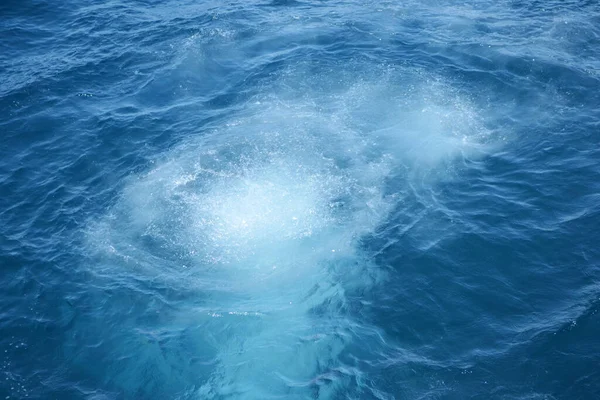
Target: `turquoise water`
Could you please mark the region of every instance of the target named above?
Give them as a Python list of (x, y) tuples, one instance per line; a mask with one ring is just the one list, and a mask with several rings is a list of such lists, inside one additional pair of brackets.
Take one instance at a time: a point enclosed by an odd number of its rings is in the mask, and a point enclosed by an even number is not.
[(598, 248), (600, 217), (600, 4), (594, 1), (373, 1), (263, 1), (231, 2), (153, 1), (10, 1), (0, 4), (0, 227), (0, 399), (595, 399), (600, 393), (600, 256)]

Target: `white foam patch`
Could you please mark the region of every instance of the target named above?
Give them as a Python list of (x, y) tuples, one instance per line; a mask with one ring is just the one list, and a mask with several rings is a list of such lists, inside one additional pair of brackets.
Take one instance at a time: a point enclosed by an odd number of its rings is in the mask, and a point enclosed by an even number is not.
[(205, 254), (217, 261), (227, 262), (241, 260), (250, 255), (254, 255), (266, 246), (272, 246), (291, 240), (301, 240), (317, 234), (335, 222), (336, 196), (343, 192), (344, 177), (313, 169), (299, 162), (291, 162), (287, 160), (275, 159), (268, 161), (267, 165), (254, 166), (231, 178), (220, 179), (209, 187), (209, 192), (202, 196), (194, 195), (191, 201), (195, 203), (190, 229), (201, 233), (207, 242)]
[[(410, 171), (430, 171), (456, 158), (481, 151), (488, 137), (472, 107), (443, 84), (405, 73), (388, 73), (374, 83), (358, 82), (354, 76), (319, 76), (316, 82), (285, 77), (265, 94), (251, 100), (235, 119), (185, 142), (165, 156), (151, 172), (131, 179), (111, 214), (91, 238), (109, 253), (134, 262), (144, 277), (167, 276), (176, 285), (214, 293), (199, 310), (196, 306), (181, 310), (187, 321), (195, 315), (206, 324), (206, 339), (219, 351), (219, 365), (198, 392), (199, 398), (229, 396), (234, 398), (263, 399), (275, 396), (302, 397), (310, 390), (327, 399), (345, 379), (336, 362), (344, 348), (349, 315), (344, 312), (345, 290), (372, 288), (383, 277), (361, 242), (375, 231), (403, 201), (397, 182), (411, 179)], [(118, 260), (126, 269), (130, 264)]]

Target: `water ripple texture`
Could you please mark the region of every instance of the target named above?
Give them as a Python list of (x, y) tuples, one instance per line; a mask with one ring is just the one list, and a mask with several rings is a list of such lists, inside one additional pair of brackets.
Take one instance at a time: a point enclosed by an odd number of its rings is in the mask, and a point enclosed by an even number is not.
[(353, 1), (150, 1), (61, 2), (7, 0), (0, 5), (0, 131), (0, 263), (0, 399), (64, 399), (593, 399), (600, 393), (600, 234), (600, 152), (597, 143), (600, 115), (600, 5), (594, 1)]

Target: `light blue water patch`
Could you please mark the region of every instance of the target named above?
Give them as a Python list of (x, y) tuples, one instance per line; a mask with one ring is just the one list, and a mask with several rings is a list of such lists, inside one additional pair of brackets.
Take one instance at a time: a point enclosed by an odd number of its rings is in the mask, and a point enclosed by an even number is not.
[[(385, 271), (371, 260), (373, 250), (365, 243), (404, 200), (395, 185), (410, 186), (424, 179), (432, 186), (438, 178), (455, 176), (451, 166), (464, 157), (479, 157), (496, 142), (472, 107), (446, 85), (425, 74), (407, 69), (377, 70), (379, 81), (349, 72), (335, 80), (325, 74), (311, 78), (333, 83), (318, 89), (306, 84), (303, 68), (289, 69), (262, 93), (250, 99), (241, 111), (217, 128), (188, 139), (158, 160), (149, 172), (130, 178), (117, 202), (105, 218), (91, 224), (88, 238), (92, 251), (99, 253), (100, 265), (93, 266), (94, 273), (136, 275), (140, 281), (157, 280), (200, 294), (197, 299), (171, 317), (204, 327), (198, 340), (214, 349), (214, 370), (197, 384), (199, 397), (233, 396), (243, 398), (307, 397), (331, 398), (355, 372), (338, 359), (350, 341), (355, 340), (352, 326), (359, 324), (347, 307), (346, 291), (370, 291), (385, 281)], [(132, 369), (126, 366), (121, 379), (137, 381), (148, 379), (143, 376), (131, 377)], [(161, 374), (161, 382), (173, 379), (169, 374)]]

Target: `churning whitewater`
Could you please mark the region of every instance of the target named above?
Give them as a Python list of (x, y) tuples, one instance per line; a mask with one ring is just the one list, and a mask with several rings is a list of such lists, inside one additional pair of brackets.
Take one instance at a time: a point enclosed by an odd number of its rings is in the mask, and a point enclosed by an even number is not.
[[(377, 249), (369, 245), (393, 214), (404, 209), (403, 198), (410, 194), (424, 196), (438, 180), (458, 177), (461, 160), (480, 156), (491, 143), (491, 136), (467, 99), (447, 82), (418, 70), (388, 68), (375, 71), (365, 80), (365, 74), (334, 72), (311, 75), (299, 68), (288, 69), (240, 107), (234, 118), (217, 121), (198, 136), (185, 138), (179, 145), (154, 160), (154, 168), (130, 178), (107, 216), (89, 225), (88, 241), (97, 262), (98, 275), (136, 274), (140, 281), (161, 281), (170, 289), (197, 293), (197, 300), (179, 307), (170, 324), (174, 331), (182, 325), (202, 326), (195, 333), (192, 358), (209, 359), (195, 366), (208, 377), (200, 387), (183, 394), (181, 398), (334, 398), (337, 389), (362, 379), (359, 371), (344, 364), (343, 351), (350, 346), (361, 346), (355, 339), (364, 334), (375, 337), (381, 347), (386, 344), (377, 327), (361, 320), (359, 309), (349, 299), (385, 284), (386, 269), (375, 262)], [(139, 359), (124, 366), (121, 379), (142, 379), (137, 374), (165, 374), (140, 368)], [(187, 374), (179, 357), (164, 360), (170, 375)]]

